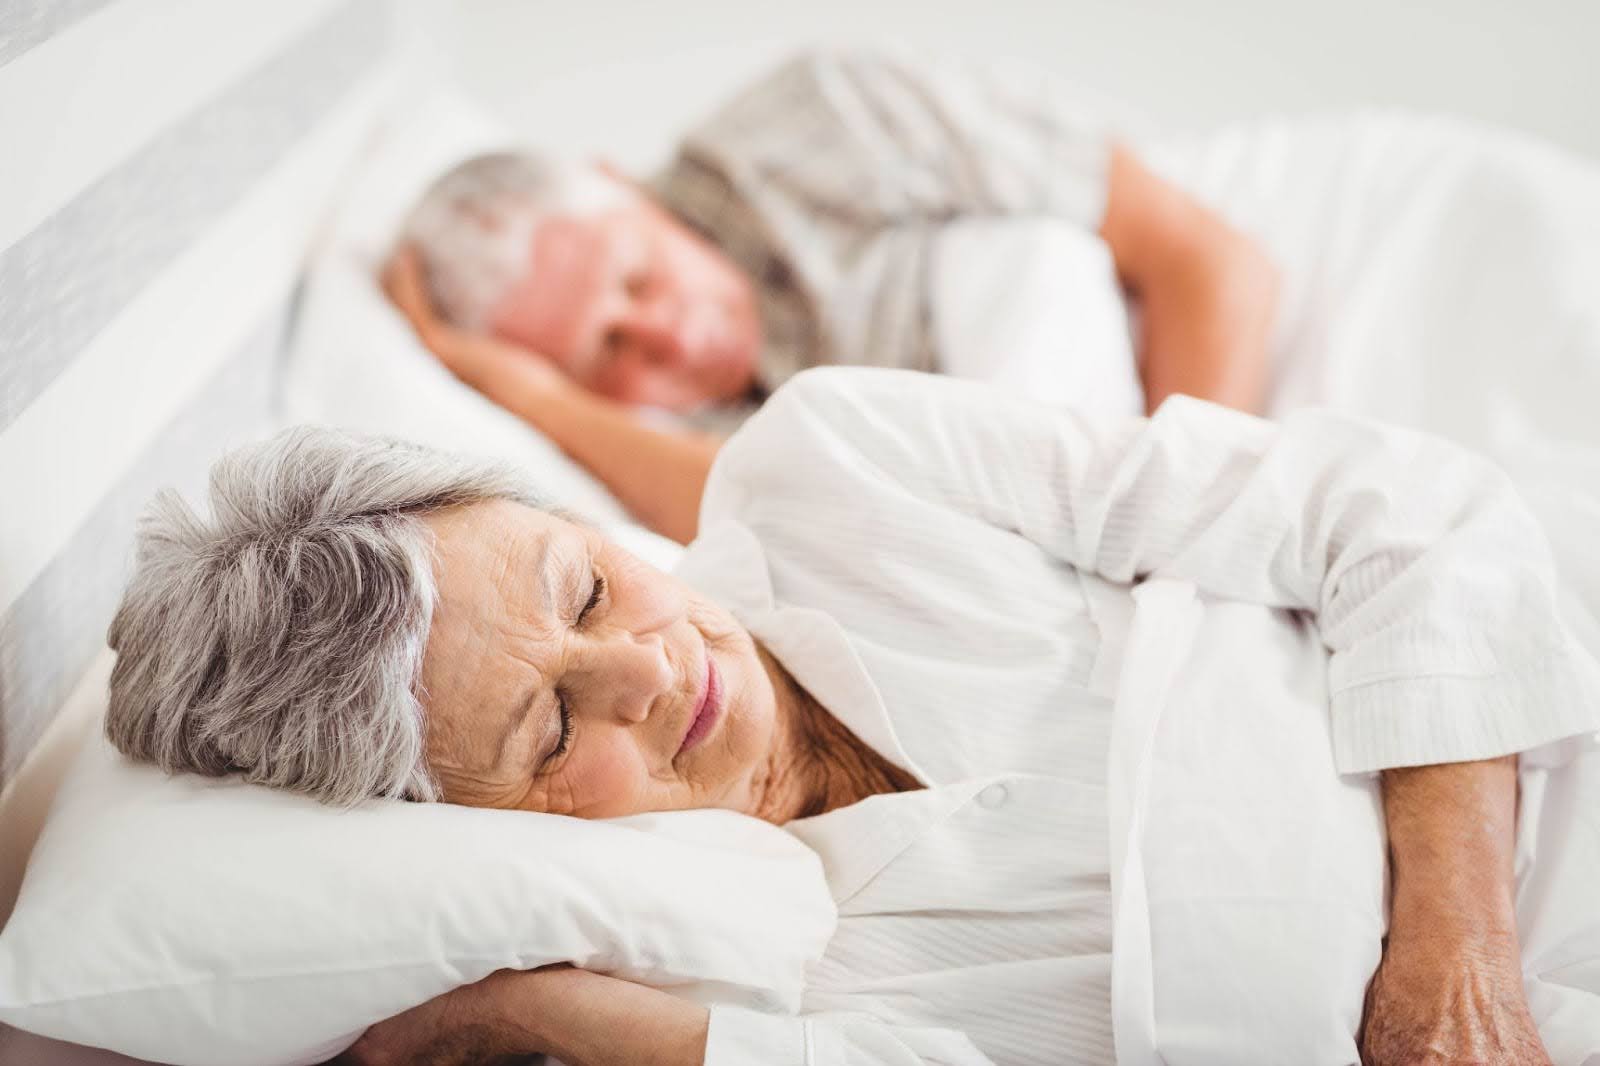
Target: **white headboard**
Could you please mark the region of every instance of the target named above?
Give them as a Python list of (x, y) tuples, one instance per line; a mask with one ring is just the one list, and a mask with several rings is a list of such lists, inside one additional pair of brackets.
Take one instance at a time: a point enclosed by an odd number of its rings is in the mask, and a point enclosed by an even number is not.
[(0, 923), (8, 914), (41, 801), (22, 795), (29, 753), (37, 751), (76, 686), (103, 683), (106, 629), (128, 572), (136, 517), (156, 488), (169, 484), (193, 494), (221, 449), (269, 431), (277, 420), (277, 378), (300, 266), (338, 184), (396, 94), (401, 65), (396, 14), (386, 0), (274, 0), (270, 3), (196, 3), (191, 0), (9, 0), (0, 6), (0, 387), (0, 786)]

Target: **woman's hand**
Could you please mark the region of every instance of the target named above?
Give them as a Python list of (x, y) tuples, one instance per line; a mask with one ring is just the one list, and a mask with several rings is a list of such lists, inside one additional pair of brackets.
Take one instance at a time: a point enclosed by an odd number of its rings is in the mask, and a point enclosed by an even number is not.
[(538, 1054), (554, 1055), (569, 1066), (695, 1066), (703, 1062), (709, 1023), (708, 1009), (653, 988), (562, 964), (529, 971), (503, 970), (374, 1026), (329, 1066), (508, 1066)]
[(410, 323), (421, 341), (453, 375), (500, 403), (499, 394), (511, 383), (523, 390), (531, 388), (554, 392), (570, 385), (566, 377), (550, 360), (488, 334), (461, 329), (439, 316), (426, 289), (420, 257), (412, 247), (401, 248), (386, 266), (382, 280), (385, 292)]
[(1526, 1003), (1514, 937), (1507, 943), (1502, 941), (1465, 944), (1439, 940), (1391, 940), (1368, 990), (1360, 1042), (1361, 1062), (1367, 1066), (1447, 1066), (1470, 1063), (1476, 1066), (1547, 1066), (1551, 1064)]
[(511, 1009), (513, 1003), (537, 999), (536, 987), (542, 974), (565, 966), (534, 971), (499, 971), (474, 984), (464, 986), (368, 1028), (353, 1046), (335, 1059), (328, 1066), (498, 1066), (523, 1062), (544, 1051), (534, 1030)]

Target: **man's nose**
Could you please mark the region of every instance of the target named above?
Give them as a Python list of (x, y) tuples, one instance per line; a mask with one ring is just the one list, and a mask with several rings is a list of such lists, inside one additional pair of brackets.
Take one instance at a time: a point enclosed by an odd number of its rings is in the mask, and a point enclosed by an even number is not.
[(670, 695), (677, 681), (660, 633), (642, 635), (622, 632), (608, 635), (589, 646), (581, 657), (580, 669), (587, 698), (579, 701), (585, 709), (604, 717), (634, 722), (643, 722), (664, 696)]
[(660, 365), (677, 365), (684, 362), (690, 349), (688, 318), (676, 304), (665, 300), (658, 300), (640, 308), (633, 317), (631, 324), (633, 333), (640, 350), (648, 361)]

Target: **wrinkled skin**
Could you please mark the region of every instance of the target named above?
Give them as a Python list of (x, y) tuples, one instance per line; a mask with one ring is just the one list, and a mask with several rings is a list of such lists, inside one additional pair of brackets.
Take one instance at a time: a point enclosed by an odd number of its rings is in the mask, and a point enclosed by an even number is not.
[(1360, 1046), (1364, 1066), (1551, 1066), (1545, 1051), (1524, 997), (1515, 941), (1482, 940), (1474, 944), (1459, 944), (1448, 938), (1392, 939), (1368, 988)]

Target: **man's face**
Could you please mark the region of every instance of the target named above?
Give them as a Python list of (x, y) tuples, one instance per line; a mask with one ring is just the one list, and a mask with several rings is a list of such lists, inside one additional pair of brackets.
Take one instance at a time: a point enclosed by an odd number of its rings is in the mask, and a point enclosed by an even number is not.
[(495, 334), (549, 358), (586, 388), (620, 402), (686, 411), (710, 404), (736, 400), (751, 388), (762, 339), (753, 286), (730, 260), (643, 195), (633, 193), (625, 204), (588, 217), (551, 217), (541, 221), (530, 244), (530, 268), (491, 312), (489, 327)]

